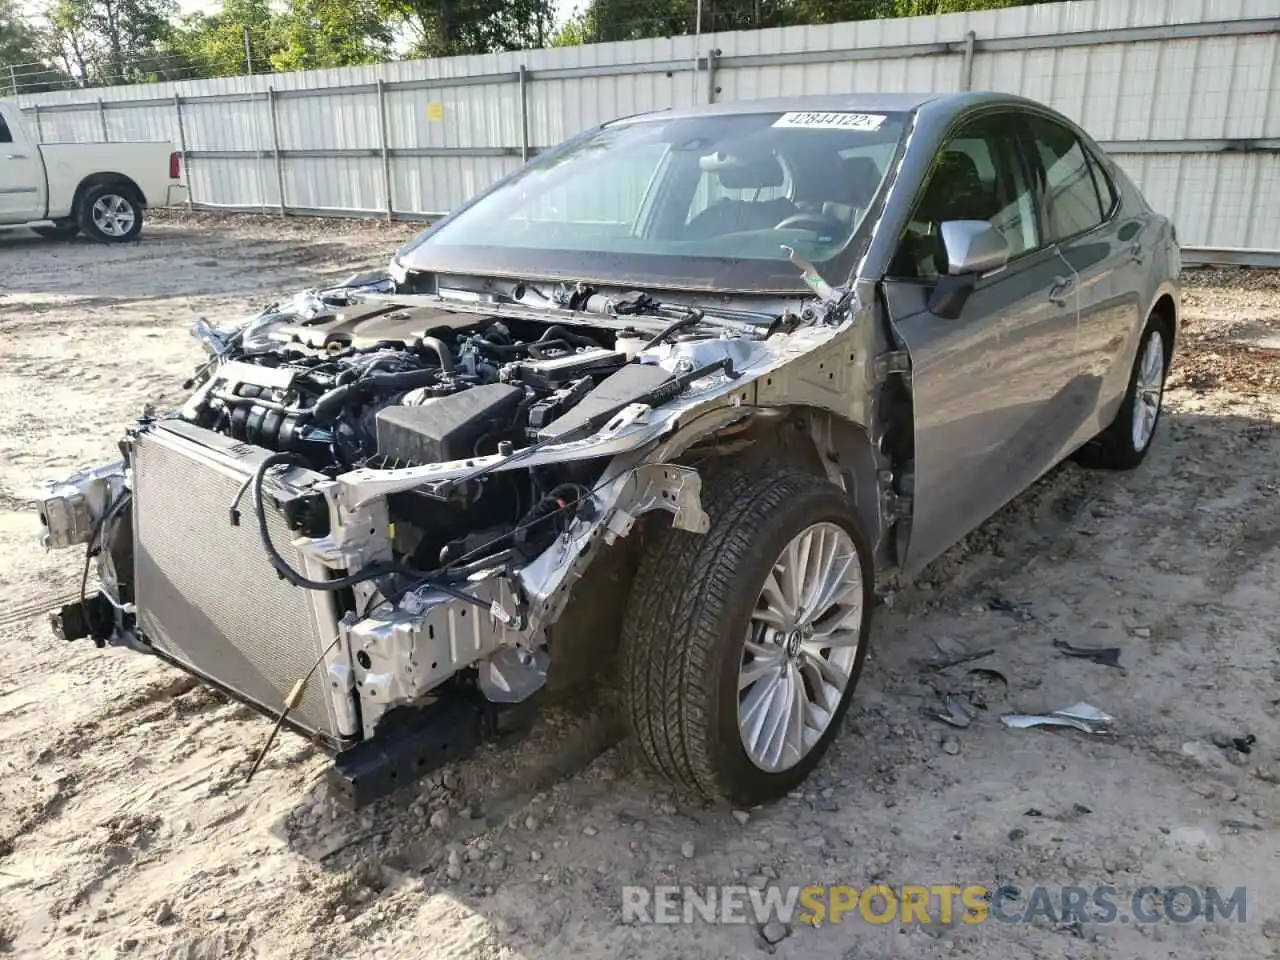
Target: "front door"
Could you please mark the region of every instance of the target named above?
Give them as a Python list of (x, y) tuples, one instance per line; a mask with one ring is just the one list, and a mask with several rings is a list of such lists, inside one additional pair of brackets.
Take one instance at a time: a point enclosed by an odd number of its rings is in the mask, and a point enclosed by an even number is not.
[(21, 223), (41, 217), (44, 213), (41, 202), (41, 172), (36, 146), (27, 143), (20, 129), (12, 129), (0, 111), (0, 223)]
[[(1035, 480), (1061, 457), (1084, 414), (1077, 363), (1077, 286), (1075, 272), (1043, 234), (1036, 195), (1015, 112), (986, 113), (961, 124), (943, 144), (930, 177), (920, 195), (885, 284), (891, 322), (910, 353), (914, 417), (914, 505), (903, 573), (909, 578)], [(979, 277), (958, 318), (945, 318), (928, 311), (929, 294), (946, 266), (937, 228), (942, 221), (977, 218), (990, 221), (1009, 241), (1011, 256), (1007, 266)]]

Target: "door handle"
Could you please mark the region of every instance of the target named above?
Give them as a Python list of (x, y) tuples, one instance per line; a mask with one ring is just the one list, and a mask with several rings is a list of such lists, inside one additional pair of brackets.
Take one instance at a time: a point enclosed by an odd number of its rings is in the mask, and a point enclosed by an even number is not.
[(1073, 283), (1073, 278), (1057, 277), (1049, 291), (1048, 298), (1055, 306), (1064, 307), (1067, 305), (1068, 293)]
[(23, 160), (27, 159), (27, 156), (23, 154), (11, 154), (7, 156), (7, 159), (14, 160)]

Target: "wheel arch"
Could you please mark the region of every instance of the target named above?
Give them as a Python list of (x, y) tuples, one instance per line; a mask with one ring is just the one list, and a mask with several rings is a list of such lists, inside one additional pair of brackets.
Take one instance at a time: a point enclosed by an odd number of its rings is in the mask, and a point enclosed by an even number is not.
[(693, 466), (717, 456), (725, 463), (747, 462), (799, 468), (825, 478), (845, 491), (875, 554), (873, 558), (877, 573), (887, 566), (885, 543), (886, 535), (880, 481), (881, 458), (866, 427), (829, 409), (815, 405), (797, 404), (766, 408), (742, 424), (708, 434), (682, 452), (676, 461)]
[[(888, 567), (887, 529), (881, 507), (878, 459), (870, 434), (860, 425), (829, 410), (807, 404), (762, 408), (755, 415), (703, 434), (669, 458), (669, 462), (696, 469), (703, 476), (710, 471), (739, 469), (743, 466), (799, 469), (827, 480), (845, 492), (872, 550), (871, 562), (877, 576)], [(613, 661), (622, 627), (623, 610), (645, 547), (661, 526), (670, 525), (671, 517), (662, 509), (643, 514), (629, 534), (599, 548), (570, 588), (562, 613), (547, 627), (552, 659), (549, 686), (557, 694), (580, 690)]]
[(71, 208), (73, 216), (78, 212), (84, 197), (88, 191), (98, 186), (113, 186), (131, 193), (143, 207), (147, 207), (147, 198), (138, 184), (130, 177), (121, 173), (109, 171), (105, 171), (92, 174), (83, 178), (76, 188)]
[[(1145, 317), (1158, 316), (1168, 325), (1169, 343), (1167, 347), (1165, 360), (1167, 369), (1172, 359), (1179, 332), (1179, 307), (1174, 288), (1171, 284), (1165, 284), (1160, 288)], [(1144, 326), (1147, 321), (1144, 317)]]

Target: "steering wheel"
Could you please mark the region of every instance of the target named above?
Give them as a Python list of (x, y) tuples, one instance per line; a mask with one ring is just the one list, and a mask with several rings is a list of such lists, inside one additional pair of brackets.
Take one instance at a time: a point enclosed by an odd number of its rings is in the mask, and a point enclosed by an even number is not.
[(833, 230), (838, 233), (846, 229), (845, 225), (833, 217), (825, 214), (801, 212), (788, 216), (775, 225), (774, 229), (795, 228), (807, 229), (817, 233)]

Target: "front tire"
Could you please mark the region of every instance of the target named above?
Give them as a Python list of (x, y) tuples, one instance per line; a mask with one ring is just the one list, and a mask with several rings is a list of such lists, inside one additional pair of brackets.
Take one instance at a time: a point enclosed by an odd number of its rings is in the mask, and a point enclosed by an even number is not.
[(82, 197), (78, 217), (81, 229), (89, 238), (106, 243), (121, 243), (135, 240), (141, 231), (143, 223), (142, 205), (135, 193), (129, 188), (114, 184), (101, 184), (88, 189)]
[(703, 499), (712, 527), (704, 536), (669, 528), (661, 532), (642, 557), (624, 619), (621, 643), (622, 693), (630, 729), (648, 763), (671, 780), (711, 797), (749, 806), (777, 799), (799, 785), (819, 762), (837, 734), (865, 661), (873, 600), (871, 549), (843, 490), (811, 474), (788, 470), (770, 473), (730, 472), (707, 479)]
[(1087, 467), (1116, 470), (1133, 470), (1143, 462), (1151, 446), (1162, 411), (1164, 389), (1172, 346), (1171, 331), (1167, 322), (1161, 316), (1153, 314), (1148, 320), (1139, 344), (1127, 391), (1114, 420), (1106, 429), (1082, 448), (1077, 455), (1078, 462)]

